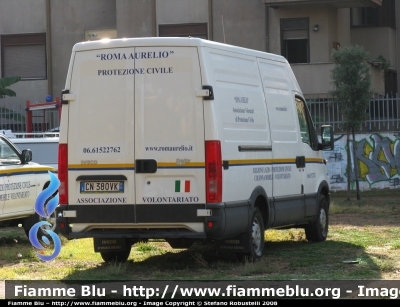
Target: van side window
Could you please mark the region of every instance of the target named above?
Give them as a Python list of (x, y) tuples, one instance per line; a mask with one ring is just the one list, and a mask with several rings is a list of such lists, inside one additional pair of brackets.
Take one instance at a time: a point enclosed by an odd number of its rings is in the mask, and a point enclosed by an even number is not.
[(305, 102), (301, 99), (297, 97), (296, 98), (296, 105), (299, 121), (300, 126), (300, 130), (302, 142), (309, 144), (312, 149), (316, 150), (317, 148), (317, 143), (316, 134), (307, 109)]

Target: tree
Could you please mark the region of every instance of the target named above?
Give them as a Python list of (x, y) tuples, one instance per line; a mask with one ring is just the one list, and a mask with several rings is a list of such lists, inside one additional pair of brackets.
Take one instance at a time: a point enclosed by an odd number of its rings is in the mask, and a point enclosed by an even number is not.
[(15, 76), (13, 77), (0, 78), (0, 99), (3, 98), (5, 98), (7, 96), (11, 97), (16, 96), (16, 93), (12, 90), (5, 88), (21, 80), (22, 79), (18, 76)]
[(367, 62), (369, 58), (369, 53), (363, 49), (363, 47), (356, 45), (332, 50), (332, 58), (335, 65), (331, 72), (331, 76), (333, 85), (333, 89), (330, 94), (334, 100), (338, 102), (340, 111), (344, 117), (344, 122), (343, 126), (347, 133), (347, 155), (348, 159), (347, 163), (348, 187), (347, 199), (350, 200), (350, 176), (351, 172), (350, 153), (350, 143), (349, 137), (352, 133), (355, 177), (357, 194), (357, 200), (360, 200), (359, 184), (358, 179), (359, 175), (358, 168), (358, 163), (355, 152), (356, 150), (355, 133), (355, 129), (359, 128), (363, 121), (367, 119), (367, 111), (372, 94), (371, 85), (370, 66)]

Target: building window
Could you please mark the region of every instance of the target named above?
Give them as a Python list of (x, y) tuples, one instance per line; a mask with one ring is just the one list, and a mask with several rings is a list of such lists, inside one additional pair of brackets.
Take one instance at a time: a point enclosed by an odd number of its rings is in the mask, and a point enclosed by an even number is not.
[(384, 81), (385, 85), (385, 92), (387, 95), (388, 93), (390, 97), (394, 97), (398, 92), (397, 85), (397, 72), (393, 70), (386, 70), (385, 73)]
[(19, 76), (24, 80), (47, 79), (46, 46), (46, 36), (45, 32), (40, 34), (29, 34), (7, 35), (1, 35), (1, 49), (2, 77)]
[(287, 59), (289, 63), (309, 63), (309, 22), (308, 18), (298, 18), (294, 19), (281, 19), (281, 54)]
[(361, 7), (351, 8), (351, 27), (391, 27), (394, 29), (396, 28), (395, 9), (395, 1), (391, 0), (382, 0), (382, 5), (376, 8), (368, 7)]
[(378, 26), (378, 10), (374, 8), (368, 7), (360, 7), (358, 8), (352, 8), (351, 11), (351, 22), (352, 26)]
[(159, 36), (162, 37), (195, 37), (199, 38), (208, 39), (207, 23), (197, 23), (195, 24), (177, 24), (159, 25)]

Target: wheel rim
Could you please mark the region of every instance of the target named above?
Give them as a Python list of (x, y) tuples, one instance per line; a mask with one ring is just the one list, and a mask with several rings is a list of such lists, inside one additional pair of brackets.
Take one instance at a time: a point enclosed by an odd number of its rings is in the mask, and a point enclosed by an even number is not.
[(323, 235), (326, 236), (327, 217), (324, 208), (321, 208), (320, 213), (320, 225), (322, 232)]
[(253, 220), (252, 231), (252, 243), (254, 251), (257, 254), (259, 254), (261, 248), (262, 242), (261, 229), (259, 223), (260, 222), (256, 219)]
[(51, 226), (47, 225), (43, 225), (40, 227), (44, 232), (46, 234), (48, 233), (43, 230), (49, 230), (54, 231), (56, 227), (56, 216), (54, 212), (53, 213), (50, 217), (46, 218), (42, 217), (40, 217), (40, 221), (46, 221), (51, 224)]

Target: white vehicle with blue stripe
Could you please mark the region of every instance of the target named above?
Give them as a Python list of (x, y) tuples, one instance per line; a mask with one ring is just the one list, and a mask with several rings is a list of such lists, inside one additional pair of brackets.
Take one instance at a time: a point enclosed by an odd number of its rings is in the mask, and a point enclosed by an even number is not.
[(254, 260), (262, 256), (264, 245), (264, 229), (296, 227), (305, 229), (308, 240), (323, 241), (327, 238), (330, 195), (326, 163), (320, 150), (331, 150), (334, 141), (330, 126), (323, 126), (320, 133), (324, 136), (319, 143), (304, 97), (286, 59), (280, 56), (195, 38), (134, 38), (78, 43), (73, 48), (65, 89), (62, 94), (62, 110), (58, 168), (60, 182), (57, 224), (59, 233), (69, 239), (94, 238), (95, 251), (100, 253), (105, 261), (126, 261), (134, 243), (151, 239), (164, 239), (176, 248), (188, 247), (197, 240), (216, 241), (220, 247)]
[(8, 138), (4, 134), (0, 133), (0, 225), (5, 226), (16, 226), (21, 224), (28, 236), (29, 231), (34, 224), (41, 221), (48, 221), (53, 226), (44, 226), (39, 229), (38, 237), (47, 236), (46, 229), (55, 230), (55, 213), (48, 218), (41, 217), (36, 213), (34, 208), (37, 197), (50, 183), (49, 171), (57, 174), (56, 169), (53, 167), (32, 162), (32, 151), (29, 149), (19, 150), (17, 146)]

